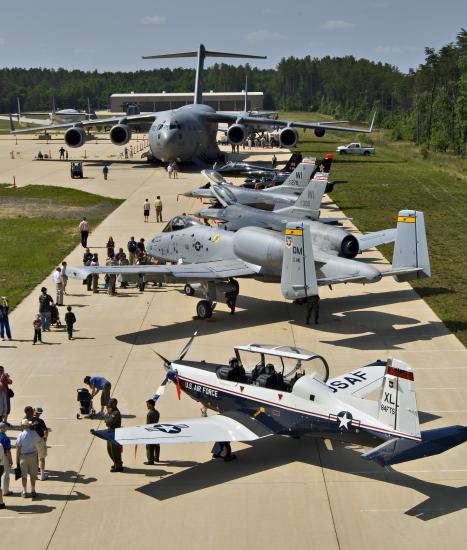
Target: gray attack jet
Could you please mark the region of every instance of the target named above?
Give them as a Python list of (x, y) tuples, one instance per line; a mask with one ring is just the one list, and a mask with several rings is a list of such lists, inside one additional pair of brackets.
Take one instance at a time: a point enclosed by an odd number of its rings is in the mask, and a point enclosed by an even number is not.
[[(333, 224), (349, 218), (337, 217), (320, 218), (320, 209), (322, 198), (328, 184), (328, 174), (319, 172), (310, 181), (294, 204), (280, 208), (276, 207), (273, 212), (262, 210), (242, 204), (237, 199), (235, 195), (227, 186), (214, 184), (211, 188), (222, 208), (211, 207), (202, 209), (195, 213), (196, 216), (205, 219), (218, 220), (220, 228), (232, 231), (236, 231), (243, 227), (261, 227), (274, 230), (283, 231), (289, 221), (318, 220), (322, 223)], [(395, 236), (395, 230), (391, 229), (384, 232), (392, 243)], [(388, 242), (384, 239), (380, 244)]]
[(148, 159), (164, 162), (199, 162), (212, 163), (222, 156), (217, 144), (218, 123), (228, 123), (227, 136), (229, 142), (234, 145), (241, 145), (247, 137), (250, 128), (259, 126), (281, 128), (279, 136), (280, 145), (286, 148), (294, 147), (299, 137), (296, 128), (313, 129), (317, 137), (323, 137), (326, 131), (370, 133), (373, 128), (374, 117), (368, 129), (338, 126), (323, 122), (300, 122), (280, 120), (242, 113), (236, 114), (218, 111), (202, 102), (204, 59), (208, 57), (265, 59), (264, 56), (209, 51), (205, 49), (204, 45), (200, 45), (198, 51), (149, 56), (142, 57), (146, 59), (159, 59), (193, 57), (197, 57), (197, 65), (194, 98), (194, 103), (176, 109), (150, 113), (130, 115), (70, 123), (56, 124), (32, 129), (16, 130), (10, 114), (10, 131), (14, 134), (33, 131), (61, 129), (65, 131), (64, 139), (67, 146), (71, 148), (83, 146), (88, 138), (87, 130), (92, 127), (111, 126), (109, 136), (112, 143), (116, 145), (126, 145), (132, 137), (132, 127), (146, 123), (150, 125), (148, 134), (149, 148)]
[(315, 170), (315, 159), (311, 158), (305, 158), (297, 167), (282, 185), (265, 189), (250, 189), (238, 186), (227, 182), (223, 177), (213, 170), (203, 170), (202, 173), (211, 183), (209, 188), (204, 187), (192, 190), (183, 194), (184, 196), (191, 197), (212, 199), (216, 200), (217, 198), (212, 189), (212, 183), (229, 191), (234, 195), (237, 202), (246, 205), (265, 210), (271, 210), (282, 207), (293, 205), (308, 184)]
[(109, 273), (168, 283), (187, 283), (187, 291), (191, 284), (199, 283), (204, 299), (197, 304), (197, 314), (200, 319), (210, 318), (217, 301), (225, 299), (233, 314), (239, 289), (237, 278), (248, 277), (267, 282), (280, 282), (283, 296), (287, 299), (295, 300), (317, 295), (319, 286), (350, 282), (361, 283), (375, 283), (385, 276), (393, 276), (398, 281), (431, 276), (423, 212), (403, 210), (398, 215), (392, 266), (384, 272), (364, 262), (354, 260), (359, 250), (364, 250), (379, 243), (380, 233), (370, 233), (358, 238), (342, 229), (314, 222), (287, 223), (284, 234), (258, 227), (244, 227), (235, 232), (221, 230), (197, 223), (189, 217), (178, 216), (169, 223), (163, 232), (148, 242), (147, 250), (149, 255), (159, 260), (174, 263), (170, 265), (146, 265), (106, 267), (69, 267), (69, 277), (84, 279), (91, 274)]

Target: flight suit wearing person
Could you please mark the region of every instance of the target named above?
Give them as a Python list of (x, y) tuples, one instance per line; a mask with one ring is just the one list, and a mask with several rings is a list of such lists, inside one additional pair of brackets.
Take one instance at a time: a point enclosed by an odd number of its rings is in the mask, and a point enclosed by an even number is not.
[[(121, 414), (117, 406), (119, 402), (114, 398), (109, 400), (107, 407), (107, 413), (104, 419), (106, 425), (109, 430), (114, 430), (121, 427)], [(113, 462), (110, 472), (123, 472), (123, 465), (121, 455), (121, 446), (110, 441), (107, 441), (107, 451), (109, 456)]]
[[(147, 465), (152, 465), (156, 462), (159, 462), (160, 450), (160, 445), (156, 444), (146, 444), (146, 449), (147, 461), (143, 463)], [(146, 421), (147, 424), (158, 424), (160, 416), (159, 412), (155, 408), (155, 402), (152, 398), (146, 401), (147, 409), (148, 409)]]

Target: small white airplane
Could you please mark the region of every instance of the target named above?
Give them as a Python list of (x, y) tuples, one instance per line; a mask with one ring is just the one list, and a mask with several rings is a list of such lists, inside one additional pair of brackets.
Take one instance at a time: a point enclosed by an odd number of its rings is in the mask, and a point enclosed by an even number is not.
[[(153, 399), (159, 399), (169, 381), (176, 383), (178, 398), (182, 392), (203, 405), (203, 417), (199, 418), (107, 430), (90, 430), (93, 435), (120, 445), (191, 443), (214, 442), (213, 457), (228, 460), (232, 458), (230, 442), (251, 441), (276, 435), (325, 437), (356, 443), (368, 447), (376, 447), (362, 454), (363, 458), (385, 466), (441, 453), (467, 440), (467, 426), (454, 426), (420, 431), (413, 371), (409, 365), (397, 359), (376, 362), (331, 379), (327, 362), (322, 356), (296, 347), (258, 344), (241, 345), (234, 348), (235, 356), (225, 365), (203, 361), (188, 361), (184, 359), (195, 337), (196, 332), (181, 352), (177, 360), (171, 361), (158, 354), (164, 362), (167, 374)], [(363, 399), (378, 388), (380, 392), (378, 401)], [(206, 416), (207, 408), (219, 414)]]

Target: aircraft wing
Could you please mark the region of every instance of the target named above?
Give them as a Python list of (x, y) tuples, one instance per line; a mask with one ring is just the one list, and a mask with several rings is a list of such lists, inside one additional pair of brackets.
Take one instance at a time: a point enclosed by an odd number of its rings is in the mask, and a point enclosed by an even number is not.
[(17, 130), (14, 125), (13, 118), (9, 116), (10, 124), (10, 133), (15, 134), (40, 131), (45, 130), (65, 129), (77, 126), (83, 128), (94, 127), (122, 123), (131, 125), (132, 123), (147, 122), (152, 122), (158, 113), (149, 113), (147, 114), (131, 115), (127, 116), (125, 115), (117, 117), (111, 117), (100, 119), (85, 120), (77, 122), (73, 122), (57, 124), (52, 124)]
[(150, 444), (169, 444), (244, 441), (251, 441), (272, 435), (276, 432), (266, 427), (262, 422), (241, 413), (234, 412), (230, 415), (215, 415), (201, 418), (121, 428), (113, 430), (91, 430), (91, 433), (97, 437), (123, 445)]
[(166, 265), (146, 265), (124, 266), (94, 266), (72, 267), (67, 268), (67, 274), (72, 278), (85, 280), (89, 274), (110, 274), (137, 275), (144, 276), (145, 274), (160, 275), (162, 281), (167, 278), (182, 281), (199, 281), (221, 279), (225, 279), (231, 277), (245, 277), (253, 275), (260, 271), (260, 267), (249, 264), (241, 260), (235, 259), (230, 260), (221, 260), (209, 262), (188, 264)]
[(335, 122), (306, 122), (292, 121), (276, 120), (265, 117), (235, 116), (226, 112), (221, 112), (219, 111), (215, 113), (209, 113), (206, 115), (207, 119), (213, 122), (222, 122), (242, 124), (248, 126), (253, 126), (259, 124), (274, 127), (292, 127), (306, 129), (322, 129), (334, 131), (343, 131), (365, 133), (372, 133), (376, 112), (373, 116), (370, 126), (366, 129), (350, 127), (334, 126)]
[(394, 242), (396, 237), (397, 228), (393, 228), (370, 233), (364, 234), (357, 236), (361, 252), (373, 247), (392, 242)]
[[(19, 120), (19, 124), (33, 124), (37, 126), (43, 126), (46, 124), (50, 124), (50, 120), (49, 118), (45, 119), (33, 118), (26, 117), (21, 115), (20, 119)], [(10, 116), (0, 115), (0, 120), (10, 121)]]

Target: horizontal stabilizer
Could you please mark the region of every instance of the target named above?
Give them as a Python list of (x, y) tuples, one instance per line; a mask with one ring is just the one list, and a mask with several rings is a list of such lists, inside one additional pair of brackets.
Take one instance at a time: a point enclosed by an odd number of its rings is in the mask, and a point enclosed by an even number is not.
[(434, 429), (421, 432), (421, 442), (399, 439), (400, 438), (392, 439), (373, 449), (361, 455), (363, 459), (375, 461), (382, 466), (387, 466), (435, 455), (442, 453), (454, 447), (467, 441), (467, 427), (457, 425), (448, 427)]

